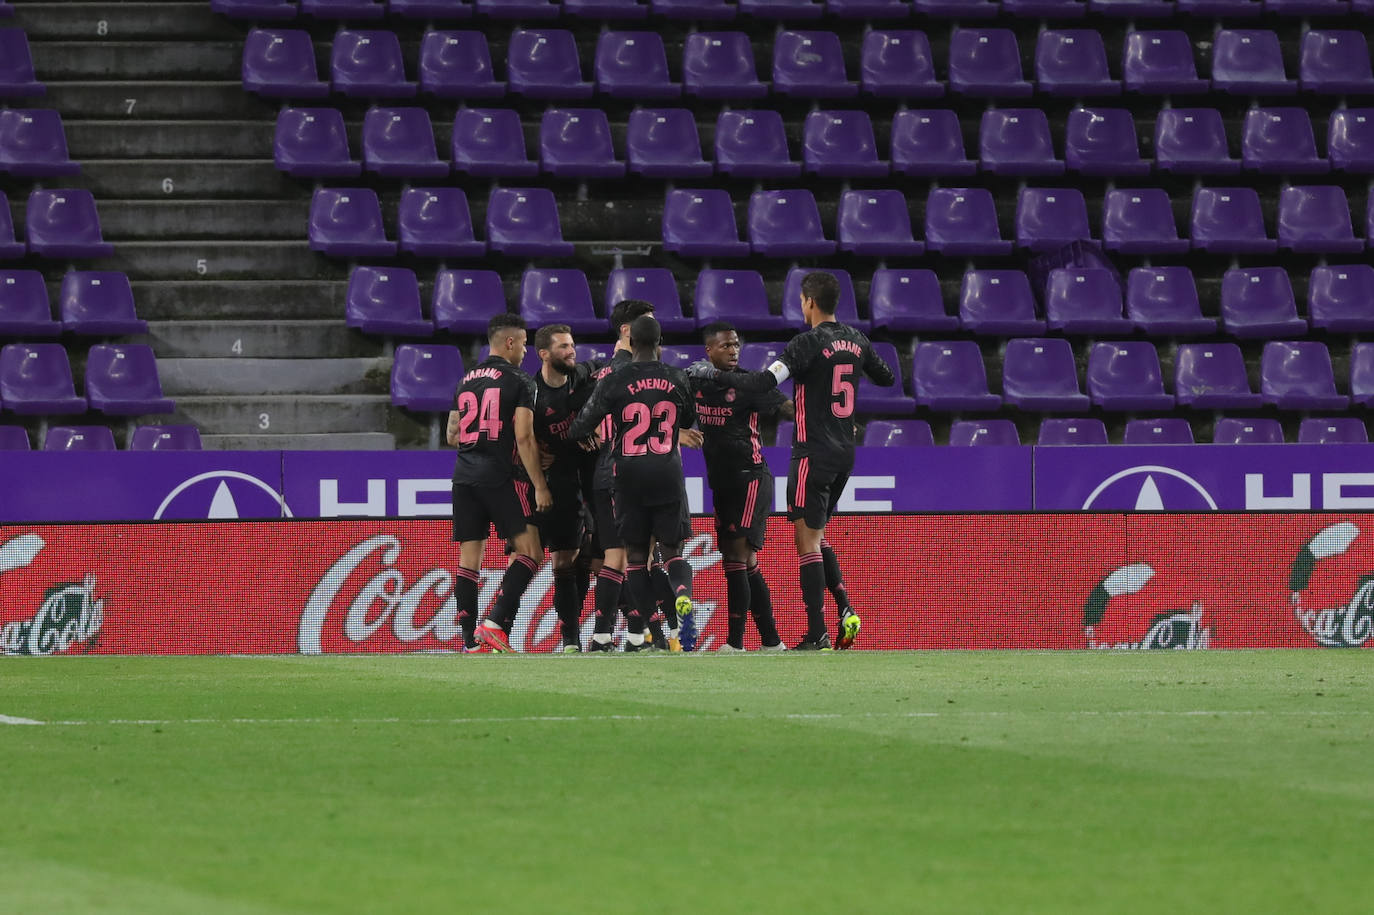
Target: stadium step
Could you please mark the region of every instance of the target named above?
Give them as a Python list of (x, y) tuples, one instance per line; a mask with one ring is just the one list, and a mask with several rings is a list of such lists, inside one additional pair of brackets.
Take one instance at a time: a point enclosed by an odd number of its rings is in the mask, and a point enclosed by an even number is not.
[(318, 319), (327, 320), (342, 327), (346, 286), (343, 281), (329, 282), (298, 280), (136, 280), (132, 284), (139, 315), (146, 320), (183, 320), (191, 314), (207, 322), (219, 319), (230, 321), (255, 320), (261, 322)]
[(280, 450), (309, 451), (332, 450), (363, 451), (396, 450), (396, 437), (390, 433), (376, 432), (354, 432), (350, 433), (259, 435), (211, 434), (201, 436), (202, 445), (205, 450)]
[(224, 41), (102, 41), (92, 33), (90, 41), (30, 41), (30, 49), (39, 81), (87, 80), (110, 76), (141, 79), (207, 79), (228, 80), (241, 78), (243, 39)]
[(240, 398), (221, 396), (177, 396), (175, 414), (158, 420), (167, 423), (193, 423), (205, 434), (261, 435), (265, 433), (316, 434), (351, 432), (372, 432), (387, 429), (390, 410), (389, 395), (313, 395), (287, 394)]
[(153, 35), (160, 40), (175, 38), (202, 40), (218, 39), (231, 41), (242, 36), (240, 27), (225, 17), (215, 14), (207, 2), (63, 2), (39, 3), (21, 2), (16, 5), (16, 23), (24, 27), (32, 40), (136, 41)]
[(277, 105), (244, 92), (240, 80), (231, 80), (198, 82), (170, 81), (119, 81), (115, 80), (48, 82), (46, 95), (35, 102), (61, 111), (65, 121), (95, 120), (117, 120), (133, 123), (146, 119), (205, 119), (213, 115), (227, 119), (274, 122)]
[(65, 124), (70, 156), (76, 160), (145, 158), (150, 159), (262, 159), (271, 156), (275, 126), (273, 121), (213, 120), (181, 120), (165, 121), (125, 119), (121, 120), (75, 120)]
[(159, 378), (166, 396), (221, 394), (227, 396), (288, 394), (293, 392), (304, 395), (377, 394), (388, 390), (391, 358), (159, 358), (157, 362)]
[(274, 320), (270, 321), (180, 320), (150, 322), (149, 332), (136, 340), (151, 344), (161, 367), (167, 359), (328, 359), (378, 357), (383, 349), (383, 343), (344, 326), (337, 318), (327, 320)]
[(287, 280), (348, 279), (348, 264), (311, 253), (302, 232), (299, 241), (190, 241), (173, 238), (163, 241), (125, 241), (116, 245), (114, 256), (99, 261), (100, 268), (124, 271), (133, 279), (151, 280), (240, 279)]
[(205, 239), (299, 240), (306, 236), (310, 201), (247, 200), (184, 201), (180, 200), (122, 200), (102, 199), (98, 205), (104, 238), (117, 244), (126, 240), (139, 241), (174, 238), (186, 241)]
[(222, 199), (243, 198), (288, 200), (294, 197), (308, 199), (311, 189), (277, 171), (271, 160), (171, 160), (130, 159), (126, 160), (85, 160), (81, 175), (63, 179), (65, 185), (89, 189), (99, 201), (116, 198), (157, 200), (209, 198)]

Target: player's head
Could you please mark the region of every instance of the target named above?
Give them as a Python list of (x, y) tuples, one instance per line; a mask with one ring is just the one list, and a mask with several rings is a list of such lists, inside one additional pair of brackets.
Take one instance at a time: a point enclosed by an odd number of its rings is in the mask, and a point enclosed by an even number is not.
[(576, 350), (570, 326), (561, 324), (543, 325), (535, 334), (534, 345), (543, 364), (563, 374), (571, 373), (576, 363)]
[(634, 319), (630, 325), (630, 345), (637, 361), (657, 359), (661, 337), (661, 327), (655, 318), (650, 314), (644, 314)]
[(741, 346), (741, 342), (737, 332), (733, 325), (724, 321), (716, 321), (702, 328), (703, 339), (707, 357), (715, 368), (726, 371), (737, 368)]
[(525, 355), (527, 336), (526, 323), (520, 315), (508, 313), (494, 315), (488, 322), (488, 339), (492, 355), (499, 356), (516, 365), (521, 363)]
[(615, 304), (611, 311), (610, 317), (613, 333), (616, 340), (629, 342), (629, 334), (630, 324), (639, 317), (653, 314), (654, 306), (647, 301), (635, 299), (626, 299)]
[(803, 316), (809, 326), (815, 326), (826, 321), (833, 320), (839, 300), (839, 284), (833, 275), (827, 272), (817, 271), (806, 274), (802, 281), (800, 291)]

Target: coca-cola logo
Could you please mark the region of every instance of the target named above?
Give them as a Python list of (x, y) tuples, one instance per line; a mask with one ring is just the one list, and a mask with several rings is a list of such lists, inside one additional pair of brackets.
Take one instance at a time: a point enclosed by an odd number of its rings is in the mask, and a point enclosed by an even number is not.
[[(80, 583), (61, 583), (48, 587), (32, 617), (5, 622), (0, 628), (0, 653), (7, 655), (25, 655), (40, 656), (66, 652), (79, 645), (92, 646), (104, 620), (104, 600), (94, 598), (96, 578), (87, 574)], [(47, 544), (38, 534), (23, 534), (0, 545), (0, 574), (30, 566)]]
[(1361, 579), (1357, 588), (1344, 607), (1328, 608), (1304, 608), (1300, 594), (1293, 594), (1294, 611), (1299, 624), (1317, 643), (1325, 647), (1345, 648), (1362, 647), (1374, 634), (1374, 573)]
[(1166, 613), (1156, 617), (1147, 631), (1138, 641), (1098, 642), (1089, 635), (1088, 646), (1095, 649), (1146, 650), (1173, 649), (1178, 650), (1201, 650), (1209, 647), (1213, 633), (1211, 628), (1202, 625), (1202, 607), (1195, 604), (1191, 610)]

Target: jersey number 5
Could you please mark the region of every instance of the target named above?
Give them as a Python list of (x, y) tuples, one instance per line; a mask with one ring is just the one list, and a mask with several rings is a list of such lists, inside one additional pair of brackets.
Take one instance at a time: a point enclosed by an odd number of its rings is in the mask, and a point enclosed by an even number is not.
[[(646, 404), (635, 402), (627, 403), (622, 414), (622, 421), (629, 427), (623, 439), (622, 452), (625, 456), (640, 456), (650, 452), (661, 455), (671, 453), (677, 416), (677, 407), (672, 401), (660, 401), (651, 408)], [(649, 436), (650, 425), (656, 423), (654, 434)]]
[(480, 410), (477, 394), (472, 391), (463, 391), (458, 395), (457, 405), (460, 416), (458, 437), (460, 445), (470, 445), (476, 443), (481, 434), (491, 441), (499, 439), (502, 427), (500, 419), (500, 388), (492, 387), (483, 391), (480, 403)]
[(854, 364), (845, 363), (835, 365), (833, 369), (831, 394), (835, 398), (832, 402), (832, 412), (837, 417), (844, 418), (853, 415), (855, 404), (855, 386), (850, 377), (853, 373), (855, 368)]

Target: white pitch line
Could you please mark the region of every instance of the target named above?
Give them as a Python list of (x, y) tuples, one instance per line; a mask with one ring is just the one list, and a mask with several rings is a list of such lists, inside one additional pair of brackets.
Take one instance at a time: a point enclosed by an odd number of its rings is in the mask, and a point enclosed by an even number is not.
[(44, 725), (45, 722), (29, 718), (4, 715), (0, 715), (0, 725), (23, 725), (27, 726)]

